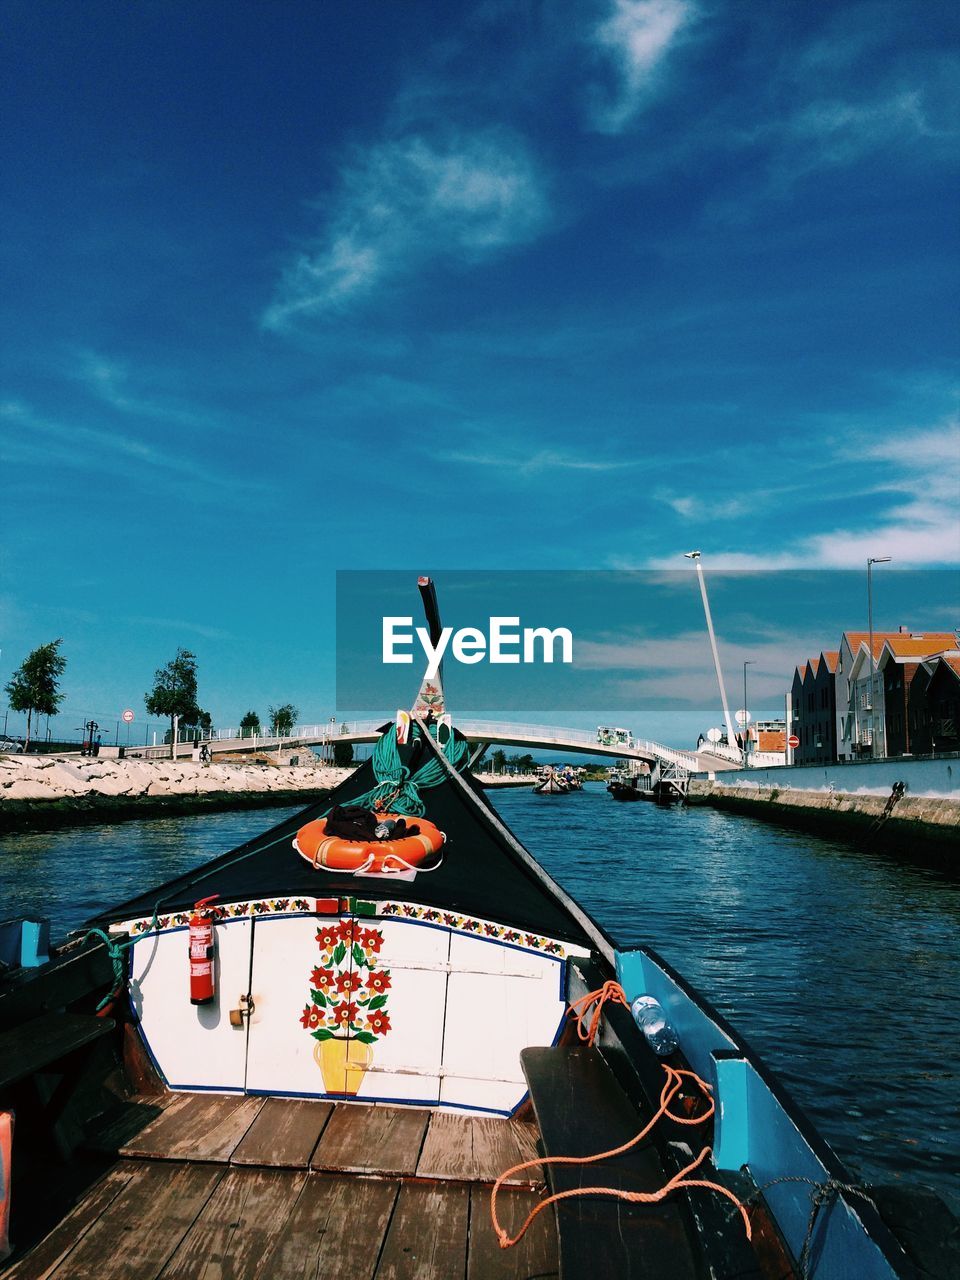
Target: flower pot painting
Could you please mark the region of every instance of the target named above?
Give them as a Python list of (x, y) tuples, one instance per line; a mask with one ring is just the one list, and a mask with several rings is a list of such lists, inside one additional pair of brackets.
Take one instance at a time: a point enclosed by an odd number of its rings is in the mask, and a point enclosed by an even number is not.
[(368, 929), (353, 919), (321, 924), (316, 935), (321, 960), (310, 974), (310, 998), (299, 1020), (315, 1039), (314, 1058), (322, 1073), (325, 1092), (353, 1096), (359, 1091), (366, 1071), (373, 1060), (373, 1044), (392, 1029), (387, 1008), (391, 980), (389, 971), (379, 967), (378, 956), (383, 944), (383, 933), (376, 929)]

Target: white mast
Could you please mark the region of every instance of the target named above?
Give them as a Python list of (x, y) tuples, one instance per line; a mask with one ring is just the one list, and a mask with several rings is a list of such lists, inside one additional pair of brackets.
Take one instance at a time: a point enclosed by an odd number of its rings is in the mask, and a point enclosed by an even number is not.
[(727, 733), (728, 745), (733, 747), (733, 737), (735, 733), (735, 726), (730, 714), (726, 692), (722, 675), (717, 646), (701, 561), (701, 552), (698, 550), (683, 554), (695, 562), (715, 668), (720, 692)]

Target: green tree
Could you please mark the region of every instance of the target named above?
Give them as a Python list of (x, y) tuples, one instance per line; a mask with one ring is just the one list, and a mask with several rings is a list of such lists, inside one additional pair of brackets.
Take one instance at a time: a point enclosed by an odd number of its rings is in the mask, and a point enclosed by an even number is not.
[(241, 737), (260, 735), (261, 731), (261, 722), (258, 713), (253, 710), (248, 710), (241, 719), (239, 727)]
[(270, 718), (271, 732), (278, 736), (286, 736), (291, 733), (299, 715), (298, 709), (292, 704), (285, 704), (279, 707), (269, 707), (268, 711)]
[(491, 759), (492, 769), (495, 774), (501, 774), (505, 771), (506, 761), (506, 755), (504, 751), (498, 748), (493, 754)]
[(527, 753), (523, 754), (516, 754), (510, 757), (508, 763), (520, 773), (531, 773), (535, 771), (537, 767), (537, 763), (531, 754)]
[(59, 691), (59, 680), (66, 668), (66, 659), (59, 651), (62, 637), (37, 648), (30, 653), (5, 686), (10, 710), (27, 713), (27, 725), (25, 748), (29, 747), (33, 714), (50, 716), (56, 714), (64, 697)]
[(174, 751), (174, 718), (178, 717), (187, 724), (196, 724), (201, 714), (197, 701), (197, 660), (195, 655), (186, 649), (178, 648), (176, 656), (162, 668), (156, 670), (153, 690), (144, 696), (147, 714), (170, 717), (170, 740)]
[(354, 759), (353, 744), (349, 742), (334, 741), (333, 753), (334, 765), (341, 767), (347, 767), (351, 765)]

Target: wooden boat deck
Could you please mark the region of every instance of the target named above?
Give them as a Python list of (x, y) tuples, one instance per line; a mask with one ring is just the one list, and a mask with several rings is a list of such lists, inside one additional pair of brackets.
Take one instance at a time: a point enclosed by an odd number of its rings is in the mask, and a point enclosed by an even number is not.
[[(351, 1280), (541, 1280), (557, 1273), (556, 1232), (552, 1212), (541, 1213), (517, 1248), (500, 1251), (489, 1219), (489, 1186), (506, 1167), (535, 1157), (536, 1128), (529, 1123), (405, 1108), (271, 1098), (170, 1094), (130, 1099), (91, 1139), (94, 1149), (117, 1154), (117, 1162), (50, 1234), (4, 1273), (4, 1280), (256, 1280), (313, 1280), (350, 1275)], [(538, 1167), (501, 1192), (502, 1215), (519, 1224), (537, 1200)]]

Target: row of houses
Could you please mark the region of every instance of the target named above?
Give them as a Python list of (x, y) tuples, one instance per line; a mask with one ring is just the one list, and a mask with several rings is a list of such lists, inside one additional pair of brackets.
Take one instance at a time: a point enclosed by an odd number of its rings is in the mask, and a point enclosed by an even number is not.
[(796, 669), (787, 702), (787, 731), (800, 741), (791, 754), (792, 763), (802, 764), (955, 751), (960, 749), (960, 646), (955, 632), (912, 632), (901, 626), (897, 632), (873, 632), (859, 632), (843, 632), (838, 650), (825, 650)]

